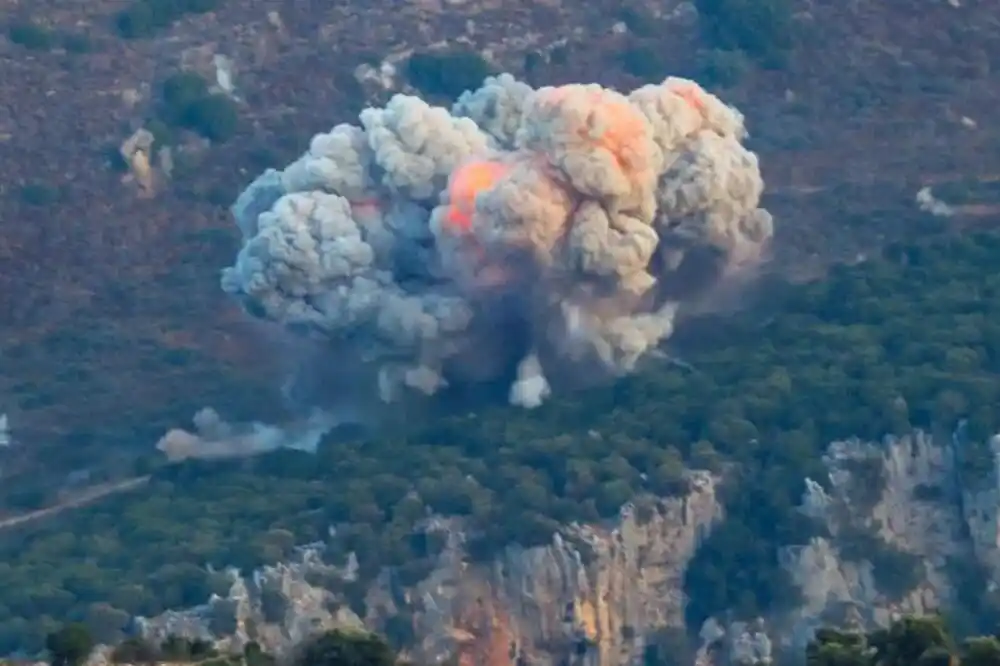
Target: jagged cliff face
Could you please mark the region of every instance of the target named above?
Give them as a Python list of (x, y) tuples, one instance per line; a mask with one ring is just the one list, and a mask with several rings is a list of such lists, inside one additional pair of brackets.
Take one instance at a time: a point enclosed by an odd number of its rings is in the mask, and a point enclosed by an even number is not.
[[(869, 627), (884, 626), (900, 614), (924, 614), (946, 609), (955, 602), (954, 567), (976, 563), (995, 577), (1000, 573), (1000, 551), (997, 540), (999, 475), (974, 485), (964, 483), (957, 460), (962, 445), (957, 435), (947, 442), (935, 442), (930, 435), (919, 431), (908, 437), (890, 437), (878, 444), (852, 440), (832, 443), (825, 459), (829, 472), (829, 493), (817, 482), (807, 479), (802, 510), (825, 525), (830, 536), (814, 538), (808, 545), (785, 548), (782, 561), (803, 593), (804, 605), (782, 621), (782, 642), (801, 649), (819, 623), (835, 622)], [(914, 584), (902, 589), (885, 581), (899, 572), (877, 570), (877, 556), (856, 557), (858, 536), (873, 538), (861, 552), (888, 549), (911, 557), (890, 559), (888, 565), (916, 567)], [(990, 443), (996, 456), (998, 440)]]
[(427, 529), (445, 531), (448, 541), (433, 571), (419, 583), (402, 591), (393, 582), (393, 571), (385, 571), (367, 590), (364, 619), (348, 609), (347, 601), (316, 581), (353, 580), (355, 567), (335, 568), (323, 563), (317, 547), (302, 548), (298, 562), (263, 568), (250, 578), (235, 576), (230, 594), (191, 611), (169, 613), (141, 623), (146, 633), (156, 638), (172, 633), (223, 640), (236, 646), (256, 639), (266, 649), (282, 654), (311, 632), (341, 626), (364, 626), (382, 630), (391, 617), (408, 617), (416, 640), (411, 653), (421, 663), (440, 663), (452, 658), (464, 666), (576, 664), (590, 666), (632, 663), (643, 653), (645, 636), (655, 628), (683, 626), (684, 608), (682, 585), (685, 566), (722, 512), (716, 496), (717, 479), (703, 471), (690, 474), (690, 489), (686, 496), (625, 506), (616, 525), (608, 528), (574, 525), (557, 534), (549, 546), (532, 548), (508, 547), (489, 564), (470, 564), (465, 551), (465, 536), (456, 522), (443, 519), (432, 521)]
[[(446, 550), (439, 569), (412, 591), (421, 655), (434, 663), (451, 654), (460, 654), (459, 663), (471, 666), (513, 664), (519, 658), (530, 664), (559, 664), (565, 659), (577, 664), (627, 664), (643, 651), (643, 636), (652, 628), (683, 625), (684, 601), (681, 591), (684, 571), (702, 538), (721, 515), (716, 495), (716, 480), (707, 474), (692, 474), (690, 493), (682, 498), (661, 501), (638, 508), (630, 505), (623, 509), (619, 523), (610, 530), (578, 525), (555, 537), (549, 547), (525, 549), (510, 546), (490, 567), (467, 569), (459, 543)], [(442, 621), (457, 628), (451, 645), (432, 636)]]
[[(659, 629), (684, 627), (683, 577), (689, 561), (713, 525), (724, 518), (717, 495), (719, 479), (705, 472), (692, 472), (689, 492), (683, 497), (642, 502), (624, 507), (615, 526), (567, 526), (548, 546), (524, 549), (511, 545), (486, 564), (470, 563), (460, 522), (440, 518), (430, 521), (426, 529), (445, 534), (446, 545), (427, 578), (404, 588), (389, 569), (368, 586), (361, 618), (329, 581), (352, 582), (357, 576), (355, 561), (339, 568), (323, 563), (319, 547), (304, 547), (297, 561), (263, 569), (244, 579), (236, 575), (229, 595), (187, 612), (170, 613), (141, 623), (147, 635), (174, 633), (223, 640), (236, 648), (250, 639), (277, 653), (286, 652), (311, 633), (335, 627), (365, 627), (385, 632), (390, 624), (404, 622), (414, 637), (411, 655), (422, 664), (443, 663), (450, 659), (467, 666), (512, 666), (516, 664), (606, 666), (641, 664), (646, 640)], [(875, 444), (854, 440), (831, 444), (826, 459), (830, 479), (807, 481), (801, 509), (826, 529), (807, 544), (785, 547), (781, 561), (802, 591), (802, 605), (783, 616), (739, 624), (713, 617), (701, 629), (698, 662), (766, 662), (772, 658), (772, 644), (799, 650), (818, 624), (886, 625), (896, 614), (934, 612), (954, 601), (953, 571), (956, 563), (974, 563), (1000, 576), (997, 482), (965, 489), (956, 460), (956, 441), (942, 445), (920, 432)], [(896, 569), (914, 569), (909, 579)]]
[[(802, 510), (826, 525), (830, 536), (814, 538), (807, 546), (785, 548), (783, 563), (803, 592), (804, 604), (791, 619), (790, 638), (795, 644), (807, 641), (817, 623), (848, 619), (861, 625), (886, 624), (895, 613), (924, 613), (938, 608), (952, 595), (946, 569), (950, 559), (964, 555), (967, 548), (960, 502), (954, 502), (959, 493), (952, 449), (936, 446), (929, 437), (919, 432), (911, 438), (887, 439), (883, 446), (854, 440), (832, 444), (826, 457), (831, 488), (829, 494), (814, 480), (807, 480)], [(874, 564), (867, 558), (848, 557), (849, 541), (861, 534), (869, 535), (882, 543), (921, 557), (920, 584), (900, 597), (885, 593), (878, 583)], [(934, 501), (921, 501), (921, 493), (935, 497)]]

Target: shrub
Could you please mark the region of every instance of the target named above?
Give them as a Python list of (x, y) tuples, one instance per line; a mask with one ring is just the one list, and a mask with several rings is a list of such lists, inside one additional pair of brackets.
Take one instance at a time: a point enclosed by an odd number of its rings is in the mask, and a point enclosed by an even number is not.
[(545, 64), (545, 57), (539, 51), (531, 51), (525, 55), (523, 62), (523, 69), (526, 75), (529, 76), (539, 72)]
[(706, 85), (727, 88), (739, 84), (747, 72), (750, 65), (745, 54), (740, 51), (732, 51), (717, 49), (712, 49), (702, 56), (700, 65), (701, 73), (700, 79)]
[(238, 125), (238, 115), (236, 107), (232, 100), (221, 94), (210, 93), (208, 84), (201, 76), (188, 72), (180, 72), (169, 77), (162, 85), (162, 108), (160, 113), (163, 123), (170, 126), (189, 129), (214, 142), (220, 143), (229, 140), (236, 132)]
[(656, 36), (656, 17), (650, 14), (650, 12), (644, 8), (635, 6), (626, 6), (620, 10), (619, 15), (620, 20), (624, 23), (628, 30), (634, 35), (641, 38), (650, 38)]
[(886, 542), (869, 528), (853, 527), (844, 531), (840, 536), (840, 555), (847, 562), (861, 562), (866, 560), (872, 564), (875, 581), (880, 591), (893, 600), (898, 600), (919, 584), (923, 572), (920, 558), (904, 551), (892, 544)]
[(873, 566), (873, 573), (878, 589), (893, 601), (898, 601), (917, 586), (923, 578), (924, 572), (921, 558), (911, 553), (906, 552), (891, 544), (882, 542), (868, 557)]
[(229, 140), (235, 135), (238, 124), (238, 116), (235, 105), (229, 98), (221, 94), (211, 94), (200, 99), (191, 104), (187, 109), (183, 119), (183, 125), (215, 143), (222, 143)]
[(157, 32), (168, 27), (186, 14), (198, 14), (216, 10), (219, 0), (136, 0), (132, 5), (118, 14), (115, 20), (115, 27), (120, 36), (127, 39), (136, 39), (148, 37)]
[(60, 40), (63, 47), (68, 53), (82, 54), (91, 52), (94, 49), (90, 38), (86, 35), (75, 33), (70, 33), (62, 36)]
[(127, 39), (135, 39), (150, 36), (157, 28), (157, 20), (148, 3), (140, 2), (120, 12), (115, 19), (115, 27), (119, 35)]
[(705, 37), (715, 49), (742, 51), (765, 65), (777, 67), (785, 64), (793, 42), (792, 14), (790, 0), (695, 0)]
[(370, 634), (346, 632), (337, 630), (321, 635), (305, 643), (292, 663), (296, 666), (392, 666), (397, 663), (396, 658), (388, 644), (381, 638)]
[(663, 54), (648, 45), (639, 45), (627, 48), (619, 56), (622, 67), (627, 73), (648, 82), (660, 81), (666, 76), (668, 65)]
[(30, 21), (14, 23), (8, 27), (8, 37), (13, 43), (30, 50), (49, 50), (53, 44), (53, 37), (51, 31)]
[(36, 207), (41, 207), (53, 204), (59, 199), (59, 193), (57, 189), (44, 183), (30, 183), (21, 187), (21, 199), (25, 204)]
[(77, 666), (83, 663), (91, 653), (94, 646), (94, 642), (86, 628), (80, 624), (70, 624), (48, 635), (46, 645), (52, 666)]
[(555, 47), (549, 52), (549, 62), (555, 65), (560, 66), (568, 64), (570, 57), (570, 50), (567, 44), (562, 44)]
[(850, 475), (850, 490), (852, 501), (860, 507), (867, 509), (874, 507), (881, 499), (886, 486), (886, 473), (883, 461), (880, 457), (849, 460), (843, 465)]
[(464, 92), (478, 88), (486, 77), (492, 74), (493, 70), (487, 61), (477, 53), (465, 50), (454, 50), (441, 53), (414, 53), (408, 60), (406, 66), (406, 76), (409, 83), (420, 91), (429, 96), (456, 98)]
[(172, 125), (180, 125), (187, 112), (189, 106), (208, 95), (208, 85), (204, 78), (195, 73), (187, 72), (180, 72), (172, 75), (164, 81), (161, 88), (162, 100), (164, 106), (162, 114), (164, 121)]
[(154, 118), (146, 123), (145, 127), (152, 135), (154, 140), (153, 147), (156, 152), (165, 147), (173, 145), (175, 137), (173, 131), (167, 123), (158, 118)]
[(115, 664), (125, 664), (148, 663), (154, 662), (158, 656), (158, 649), (148, 641), (137, 637), (133, 637), (127, 639), (115, 647), (111, 655), (111, 662)]

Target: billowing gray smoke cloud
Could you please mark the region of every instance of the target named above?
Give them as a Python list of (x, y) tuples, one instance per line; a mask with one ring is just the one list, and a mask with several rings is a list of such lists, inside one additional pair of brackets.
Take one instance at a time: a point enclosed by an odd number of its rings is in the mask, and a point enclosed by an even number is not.
[(746, 134), (742, 115), (690, 80), (671, 78), (624, 95), (592, 84), (536, 89), (503, 74), (464, 94), (449, 112), (408, 95), (396, 95), (384, 109), (365, 109), (357, 126), (343, 124), (315, 137), (306, 153), (282, 171), (265, 171), (241, 195), (231, 209), (245, 240), (234, 266), (223, 271), (222, 288), (243, 300), (248, 311), (304, 333), (319, 336), (345, 351), (345, 363), (369, 368), (382, 399), (389, 400), (408, 387), (431, 394), (455, 378), (486, 380), (514, 373), (510, 401), (529, 407), (540, 404), (551, 390), (545, 375), (561, 367), (627, 373), (646, 352), (671, 335), (677, 309), (728, 271), (756, 263), (773, 233), (771, 215), (758, 207), (763, 185), (756, 156), (741, 145)]

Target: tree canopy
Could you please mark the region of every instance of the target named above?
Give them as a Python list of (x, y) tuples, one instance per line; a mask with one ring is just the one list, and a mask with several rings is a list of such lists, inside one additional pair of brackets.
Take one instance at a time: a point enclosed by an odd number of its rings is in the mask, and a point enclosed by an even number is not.
[(806, 660), (809, 666), (1000, 666), (1000, 643), (995, 636), (970, 637), (958, 645), (939, 616), (925, 617), (903, 617), (889, 627), (867, 633), (842, 631), (829, 628), (819, 630), (807, 647)]
[[(692, 323), (694, 344), (677, 337), (684, 363), (657, 363), (618, 383), (561, 396), (532, 412), (497, 406), (426, 419), (422, 424), (376, 436), (326, 440), (316, 455), (286, 450), (242, 461), (193, 461), (156, 469), (147, 486), (0, 536), (0, 651), (41, 648), (53, 621), (80, 621), (105, 634), (118, 633), (107, 613), (151, 615), (200, 603), (230, 583), (214, 571), (230, 565), (248, 569), (289, 557), (295, 544), (323, 540), (336, 563), (354, 550), (366, 581), (385, 565), (399, 566), (402, 579), (415, 580), (428, 571), (443, 541), (417, 528), (429, 511), (467, 519), (473, 555), (489, 558), (499, 546), (516, 541), (528, 547), (546, 542), (561, 523), (614, 517), (622, 503), (640, 494), (667, 495), (683, 492), (684, 465), (731, 470), (723, 495), (727, 518), (705, 541), (685, 576), (691, 626), (723, 610), (751, 617), (795, 602), (795, 590), (777, 559), (778, 548), (806, 541), (818, 528), (797, 511), (805, 478), (826, 479), (821, 455), (831, 440), (853, 436), (875, 439), (919, 427), (951, 428), (965, 422), (961, 461), (965, 486), (974, 487), (993, 469), (987, 438), (996, 431), (1000, 393), (1000, 276), (992, 268), (1000, 237), (992, 232), (889, 247), (879, 259), (834, 269), (823, 281), (772, 290), (768, 311)], [(994, 611), (980, 608), (976, 616), (986, 619)], [(892, 587), (907, 587), (904, 575)]]
[(80, 666), (90, 655), (94, 647), (94, 642), (87, 628), (80, 624), (69, 624), (50, 634), (46, 640), (46, 648), (49, 654), (52, 666)]
[(374, 634), (342, 631), (332, 631), (321, 635), (307, 642), (301, 649), (295, 660), (295, 666), (394, 666), (397, 662), (397, 658), (393, 651), (383, 639)]
[[(972, 636), (958, 642), (951, 634), (940, 616), (904, 616), (888, 626), (867, 632), (846, 630), (829, 626), (819, 628), (805, 648), (806, 666), (1000, 666), (1000, 640), (994, 635)], [(298, 645), (290, 662), (291, 666), (404, 666), (399, 656), (381, 635), (361, 631), (339, 629), (316, 634)], [(211, 646), (169, 636), (162, 646), (156, 646), (134, 638), (121, 643), (112, 654), (112, 663), (149, 663), (166, 660), (176, 663), (195, 663), (207, 666), (272, 666), (277, 662), (255, 643), (248, 644), (242, 654), (220, 655)], [(691, 662), (694, 657), (690, 638), (668, 628), (651, 636), (642, 661), (647, 666), (672, 666)], [(52, 664), (80, 664), (93, 650), (93, 641), (82, 625), (67, 625), (53, 632), (47, 639)]]

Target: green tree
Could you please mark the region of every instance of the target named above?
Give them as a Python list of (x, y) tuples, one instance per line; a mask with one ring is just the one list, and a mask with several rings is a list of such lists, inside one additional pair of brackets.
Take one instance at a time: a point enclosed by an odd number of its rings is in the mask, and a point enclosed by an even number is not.
[(961, 660), (962, 666), (1000, 666), (1000, 642), (994, 635), (967, 639), (962, 645), (961, 654)]
[(693, 445), (691, 453), (691, 463), (695, 468), (707, 470), (715, 472), (721, 471), (722, 458), (721, 457), (710, 442), (706, 440), (700, 440)]
[(596, 499), (598, 511), (604, 517), (611, 517), (616, 516), (623, 505), (633, 497), (634, 491), (627, 479), (616, 479), (603, 483), (598, 487)]
[(95, 640), (103, 644), (114, 644), (122, 640), (123, 633), (127, 627), (129, 620), (128, 614), (105, 603), (94, 603), (88, 609), (85, 624)]
[(885, 666), (912, 666), (927, 654), (935, 657), (932, 663), (936, 662), (941, 650), (951, 652), (952, 640), (941, 617), (931, 617), (906, 617), (894, 623), (887, 629), (875, 631), (869, 636), (868, 643), (876, 652), (879, 664)]
[(47, 50), (51, 48), (53, 44), (53, 36), (51, 31), (31, 21), (24, 22), (16, 22), (10, 25), (7, 30), (8, 39), (13, 43), (31, 50)]
[(663, 80), (669, 71), (669, 60), (662, 48), (658, 48), (658, 44), (648, 44), (638, 43), (625, 48), (618, 56), (622, 68), (628, 73), (644, 82), (658, 82)]
[(373, 634), (335, 630), (322, 635), (306, 643), (299, 652), (294, 661), (294, 666), (396, 666), (396, 657), (387, 643), (381, 638)]
[(174, 124), (180, 123), (188, 107), (209, 94), (208, 83), (203, 77), (193, 72), (183, 71), (174, 73), (165, 79), (161, 86), (161, 94), (162, 100), (165, 105), (165, 117), (168, 122)]
[(493, 69), (480, 54), (468, 50), (457, 49), (440, 53), (423, 52), (414, 53), (406, 63), (406, 76), (410, 84), (427, 95), (454, 99), (466, 91), (478, 88), (486, 77), (493, 73)]
[(148, 128), (159, 128), (154, 132), (163, 142), (170, 143), (169, 127), (189, 129), (216, 143), (223, 143), (233, 137), (238, 129), (239, 119), (236, 104), (224, 94), (210, 92), (208, 81), (196, 73), (184, 71), (172, 74), (164, 80), (161, 86), (161, 103), (159, 111), (164, 127), (155, 120), (148, 122)]
[(81, 624), (69, 624), (46, 636), (46, 648), (49, 653), (52, 666), (78, 666), (84, 662), (94, 649), (94, 642), (87, 628)]
[[(724, 516), (703, 540), (684, 577), (691, 628), (719, 612), (754, 616), (794, 604), (797, 591), (778, 559), (783, 547), (804, 543), (823, 529), (798, 511), (805, 476), (822, 480), (829, 471), (822, 459), (829, 441), (856, 436), (875, 439), (957, 417), (965, 423), (957, 450), (964, 489), (987, 483), (994, 468), (988, 441), (1000, 425), (996, 404), (1000, 396), (1000, 276), (990, 270), (1000, 249), (1000, 233), (993, 232), (924, 238), (857, 265), (832, 268), (825, 280), (770, 289), (767, 321), (754, 312), (714, 319), (688, 339), (675, 338), (688, 366), (653, 364), (611, 385), (554, 397), (542, 410), (523, 412), (488, 405), (453, 413), (444, 408), (371, 436), (330, 434), (315, 456), (291, 451), (243, 461), (196, 461), (152, 468), (149, 483), (122, 497), (111, 497), (73, 511), (74, 533), (42, 521), (21, 539), (0, 540), (0, 651), (41, 650), (53, 620), (84, 619), (91, 604), (105, 602), (127, 613), (147, 615), (202, 602), (218, 587), (204, 565), (255, 568), (266, 558), (285, 556), (288, 545), (324, 539), (341, 566), (352, 549), (362, 564), (350, 601), (362, 609), (363, 590), (387, 562), (407, 561), (406, 581), (420, 580), (436, 552), (413, 529), (427, 511), (465, 517), (475, 557), (488, 561), (513, 540), (542, 542), (567, 520), (596, 523), (642, 492), (662, 496), (687, 492), (684, 470), (709, 457), (700, 440), (710, 441), (727, 479), (719, 490)], [(953, 574), (963, 634), (995, 629), (1000, 614), (999, 596), (983, 588), (984, 573), (965, 565), (961, 579)], [(96, 324), (83, 323), (72, 332), (47, 334), (37, 347), (15, 346), (8, 360), (61, 350), (83, 356), (116, 338)], [(857, 555), (873, 562), (882, 592), (892, 597), (906, 591), (922, 575), (912, 555), (859, 549)], [(198, 406), (182, 399), (160, 423), (135, 423), (108, 433), (108, 439), (131, 442), (187, 417)], [(24, 408), (58, 402), (58, 392), (25, 381), (12, 388)], [(22, 492), (45, 501), (48, 485), (31, 478), (0, 489), (0, 498), (9, 509)], [(853, 505), (881, 487), (881, 464), (852, 470), (864, 487), (850, 491)], [(106, 438), (80, 431), (70, 449), (83, 463)], [(206, 92), (204, 81), (175, 82), (171, 100), (197, 100)], [(942, 660), (942, 645), (909, 659), (927, 664)], [(217, 380), (233, 371), (211, 365), (204, 373)], [(78, 381), (79, 363), (64, 373)], [(837, 535), (843, 555), (850, 544)]]
[(235, 103), (228, 96), (221, 94), (210, 94), (197, 100), (187, 107), (183, 116), (183, 124), (197, 132), (203, 137), (215, 143), (223, 143), (234, 137), (238, 129), (239, 117)]
[(149, 664), (155, 662), (159, 655), (158, 649), (150, 642), (138, 637), (131, 637), (116, 645), (111, 656), (111, 662), (118, 664)]
[(874, 666), (871, 654), (868, 649), (866, 638), (863, 634), (825, 628), (817, 631), (813, 640), (808, 643), (806, 650), (806, 660), (807, 666)]
[(259, 644), (254, 641), (250, 641), (244, 648), (244, 659), (247, 666), (274, 666), (276, 660), (270, 655), (263, 652)]

